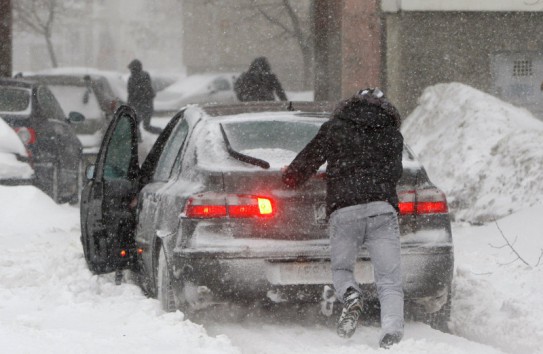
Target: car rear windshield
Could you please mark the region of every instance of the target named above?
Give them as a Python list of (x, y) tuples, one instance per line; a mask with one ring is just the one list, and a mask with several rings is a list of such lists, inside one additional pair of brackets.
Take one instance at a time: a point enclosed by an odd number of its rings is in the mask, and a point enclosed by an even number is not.
[(0, 113), (9, 114), (30, 114), (30, 106), (31, 90), (29, 89), (10, 87), (0, 87)]
[(298, 153), (317, 133), (323, 121), (312, 122), (294, 121), (254, 121), (248, 122), (229, 123), (223, 124), (231, 144), (235, 151), (241, 151), (255, 149), (282, 149), (292, 151)]
[(289, 163), (305, 146), (317, 133), (321, 125), (326, 120), (322, 119), (296, 120), (292, 119), (281, 120), (261, 120), (249, 121), (222, 122), (225, 131), (232, 148), (238, 152), (267, 161), (273, 166), (281, 166)]
[(67, 114), (73, 111), (78, 112), (84, 115), (86, 119), (102, 120), (102, 112), (96, 96), (92, 89), (82, 86), (54, 85), (48, 85), (49, 89), (52, 91), (66, 115)]

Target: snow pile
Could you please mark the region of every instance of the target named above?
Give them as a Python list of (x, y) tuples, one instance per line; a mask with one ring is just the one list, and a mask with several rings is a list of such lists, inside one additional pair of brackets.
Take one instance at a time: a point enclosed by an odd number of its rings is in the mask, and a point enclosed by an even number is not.
[(0, 117), (0, 179), (23, 178), (29, 178), (35, 173), (29, 164), (24, 162), (18, 161), (15, 154), (23, 156), (27, 156), (26, 150), (21, 140), (10, 126)]
[(527, 110), (519, 108), (465, 85), (458, 83), (437, 85), (427, 88), (419, 99), (419, 105), (405, 121), (402, 130), (406, 141), (416, 153), (426, 169), (431, 180), (447, 193), (450, 208), (456, 219), (479, 223), (502, 217), (524, 208), (542, 203), (543, 192), (543, 123), (532, 116)]
[(0, 260), (0, 340), (4, 353), (113, 353), (126, 352), (137, 353), (182, 352), (207, 354), (216, 353), (240, 353), (224, 335), (209, 337), (203, 327), (185, 320), (182, 313), (163, 313), (157, 300), (146, 298), (136, 285), (127, 283), (117, 286), (113, 283), (113, 274), (102, 276), (93, 276), (86, 267), (79, 238), (79, 209), (66, 205), (56, 205), (45, 194), (33, 187), (0, 187), (0, 199), (2, 203), (0, 210), (0, 248), (3, 252)]
[[(511, 353), (543, 353), (543, 295), (543, 259), (540, 259), (543, 249), (543, 205), (527, 209), (504, 218), (495, 223), (477, 227), (455, 224), (452, 229), (455, 242), (455, 262), (457, 266), (454, 282), (454, 295), (452, 305), (452, 329), (454, 333), (475, 341), (489, 344)], [(522, 259), (518, 259), (510, 247), (501, 247), (507, 244), (505, 238), (511, 243)]]

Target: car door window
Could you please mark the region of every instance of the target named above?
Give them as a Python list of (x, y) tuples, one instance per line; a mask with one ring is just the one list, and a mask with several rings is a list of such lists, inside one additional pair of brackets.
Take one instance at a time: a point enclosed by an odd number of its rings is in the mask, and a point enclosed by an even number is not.
[(213, 91), (224, 91), (229, 90), (231, 89), (230, 84), (226, 79), (222, 78), (217, 78), (212, 82)]
[(128, 179), (132, 153), (132, 129), (129, 116), (122, 116), (119, 120), (116, 126), (108, 146), (104, 164), (103, 176), (104, 180), (124, 179)]
[(64, 112), (58, 103), (55, 97), (44, 85), (38, 88), (38, 93), (37, 97), (40, 108), (42, 113), (47, 119), (64, 120), (65, 116)]
[(153, 179), (159, 181), (165, 181), (169, 178), (177, 156), (181, 150), (188, 133), (188, 123), (183, 118), (174, 130), (165, 145), (162, 153), (157, 164), (157, 165)]

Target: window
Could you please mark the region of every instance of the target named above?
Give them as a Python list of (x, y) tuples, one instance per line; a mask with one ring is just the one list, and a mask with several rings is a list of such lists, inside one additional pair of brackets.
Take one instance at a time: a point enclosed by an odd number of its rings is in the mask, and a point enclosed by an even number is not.
[(29, 89), (25, 89), (9, 87), (0, 87), (0, 113), (11, 113), (30, 114), (30, 102), (31, 92)]
[(63, 111), (58, 102), (54, 96), (45, 86), (41, 86), (38, 90), (38, 102), (41, 110), (41, 114), (45, 116), (46, 120), (47, 119), (65, 120), (65, 115)]
[(516, 60), (514, 61), (513, 70), (513, 76), (518, 77), (528, 76), (532, 76), (533, 74), (532, 61), (530, 60)]
[(214, 91), (224, 91), (229, 90), (231, 89), (230, 84), (226, 79), (222, 78), (216, 78), (212, 83), (212, 87)]
[(305, 146), (317, 133), (322, 122), (292, 121), (249, 121), (226, 123), (222, 123), (233, 149), (240, 152), (248, 150), (259, 149), (279, 149), (288, 150), (297, 153), (301, 151)]
[(167, 181), (170, 176), (175, 161), (181, 150), (188, 133), (188, 124), (186, 120), (181, 120), (166, 143), (157, 165), (154, 176), (154, 180), (163, 181)]
[(133, 131), (130, 121), (130, 117), (125, 115), (120, 118), (116, 126), (108, 146), (104, 166), (104, 180), (123, 179), (128, 178), (130, 165), (132, 158), (132, 147)]

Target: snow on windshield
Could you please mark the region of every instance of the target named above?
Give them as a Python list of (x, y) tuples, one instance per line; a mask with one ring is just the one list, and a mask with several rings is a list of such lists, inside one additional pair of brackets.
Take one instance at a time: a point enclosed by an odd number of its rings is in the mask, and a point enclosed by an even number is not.
[(222, 124), (233, 149), (241, 153), (264, 160), (270, 163), (270, 169), (278, 169), (290, 163), (301, 149), (314, 137), (324, 120), (316, 118), (302, 118), (287, 114), (283, 113), (265, 113), (270, 117), (262, 118), (262, 115), (246, 114), (225, 117), (218, 119), (210, 118), (207, 122), (205, 131), (198, 137), (198, 164), (203, 167), (216, 170), (252, 170), (260, 168), (237, 160), (228, 154), (220, 128), (220, 124)]

